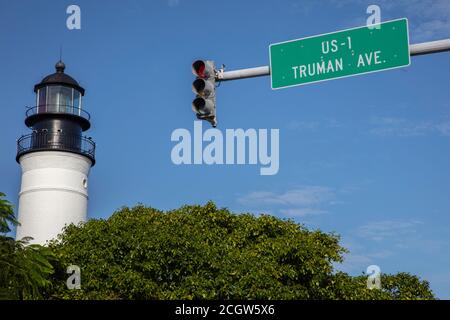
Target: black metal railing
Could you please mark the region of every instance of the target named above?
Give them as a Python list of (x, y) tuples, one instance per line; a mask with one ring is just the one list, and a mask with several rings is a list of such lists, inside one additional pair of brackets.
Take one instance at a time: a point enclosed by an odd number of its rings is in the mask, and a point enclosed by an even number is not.
[(86, 111), (80, 108), (68, 105), (54, 104), (47, 104), (43, 105), (31, 107), (27, 107), (26, 116), (27, 117), (33, 116), (38, 114), (47, 113), (58, 113), (69, 114), (79, 116), (88, 120), (90, 120), (90, 114)]
[(90, 138), (72, 134), (66, 134), (58, 132), (34, 132), (34, 133), (22, 136), (17, 142), (17, 159), (23, 154), (35, 151), (48, 151), (52, 150), (73, 152), (87, 156), (95, 163), (95, 142)]

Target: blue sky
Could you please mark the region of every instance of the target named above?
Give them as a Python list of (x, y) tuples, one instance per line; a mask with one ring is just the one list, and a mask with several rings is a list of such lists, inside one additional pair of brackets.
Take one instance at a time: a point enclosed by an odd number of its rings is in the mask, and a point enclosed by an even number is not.
[[(216, 165), (174, 165), (169, 156), (174, 143), (170, 141), (171, 132), (179, 127), (193, 130), (194, 115), (190, 105), (193, 98), (190, 65), (196, 58), (207, 58), (226, 65), (227, 70), (269, 65), (268, 46), (273, 43), (364, 25), (368, 4), (379, 4), (383, 21), (405, 17), (409, 19), (411, 43), (450, 38), (450, 2), (434, 0), (364, 1), (355, 0), (317, 1), (234, 0), (224, 1), (167, 0), (143, 1), (9, 1), (1, 0), (0, 5), (0, 91), (1, 95), (0, 158), (0, 189), (16, 206), (20, 182), (20, 168), (15, 161), (16, 139), (29, 131), (23, 123), (25, 107), (34, 104), (33, 86), (53, 70), (62, 44), (66, 72), (78, 80), (86, 90), (84, 105), (92, 117), (92, 129), (86, 133), (97, 141), (97, 163), (90, 173), (89, 217), (106, 218), (116, 209), (141, 203), (161, 209), (173, 209), (185, 204), (202, 204), (209, 200), (238, 212), (270, 213), (285, 218), (291, 218), (311, 228), (340, 233), (343, 245), (352, 251), (338, 268), (353, 274), (359, 274), (372, 264), (379, 265), (382, 272), (408, 271), (428, 280), (439, 298), (450, 298), (450, 52), (412, 58), (411, 67), (274, 91), (270, 90), (270, 79), (266, 77), (222, 83), (217, 92), (219, 129), (252, 128), (280, 129), (280, 170), (276, 176), (260, 176), (258, 166)], [(80, 5), (82, 15), (82, 29), (70, 31), (66, 28), (66, 7), (71, 4)]]

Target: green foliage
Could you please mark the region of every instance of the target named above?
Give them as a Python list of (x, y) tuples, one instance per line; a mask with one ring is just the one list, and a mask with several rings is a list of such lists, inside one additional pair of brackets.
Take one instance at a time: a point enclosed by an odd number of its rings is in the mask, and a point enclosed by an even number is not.
[[(29, 239), (25, 238), (19, 241), (15, 241), (10, 237), (0, 235), (0, 299), (37, 299), (42, 297), (42, 293), (51, 286), (50, 276), (53, 272), (53, 267), (51, 263), (54, 259), (54, 256), (50, 249), (37, 245), (27, 245)], [(10, 231), (9, 225), (18, 225), (18, 221), (15, 219), (12, 206), (8, 201), (1, 199), (5, 195), (0, 192), (0, 233), (6, 233)]]
[(367, 289), (367, 276), (365, 275), (354, 277), (348, 275), (342, 272), (337, 272), (334, 277), (334, 291), (332, 297), (333, 299), (352, 300), (414, 300), (418, 299), (429, 300), (435, 299), (427, 281), (420, 280), (417, 276), (406, 273), (399, 273), (394, 275), (386, 274), (381, 274), (381, 289)]
[[(140, 205), (133, 208), (122, 208), (106, 220), (91, 220), (85, 224), (77, 226), (71, 225), (50, 246), (59, 260), (61, 275), (55, 275), (53, 289), (46, 293), (46, 297), (56, 299), (367, 299), (428, 299), (434, 298), (428, 284), (409, 274), (382, 275), (383, 290), (366, 289), (366, 277), (353, 277), (333, 269), (334, 264), (341, 262), (345, 249), (340, 246), (338, 235), (312, 231), (290, 220), (281, 220), (269, 215), (254, 216), (249, 214), (236, 215), (209, 202), (204, 206), (185, 206), (173, 211), (164, 212)], [(81, 290), (68, 290), (63, 279), (63, 266), (78, 265), (81, 269)]]
[(393, 275), (383, 275), (381, 279), (383, 286), (383, 291), (389, 295), (393, 299), (409, 300), (416, 299), (434, 299), (434, 296), (427, 281), (422, 281), (417, 277), (408, 273), (403, 272)]
[(15, 226), (19, 224), (14, 215), (13, 208), (10, 202), (2, 198), (6, 195), (0, 192), (0, 234), (3, 233), (7, 233), (11, 231), (9, 224), (11, 224)]

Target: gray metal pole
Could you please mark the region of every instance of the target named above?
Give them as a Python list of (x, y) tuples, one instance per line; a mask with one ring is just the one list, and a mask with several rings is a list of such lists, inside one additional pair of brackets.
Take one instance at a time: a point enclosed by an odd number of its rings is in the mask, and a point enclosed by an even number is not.
[(444, 39), (446, 40), (441, 40), (421, 43), (417, 44), (410, 45), (410, 54), (411, 56), (428, 54), (442, 52), (446, 51), (450, 51), (450, 39)]
[[(217, 74), (216, 81), (225, 81), (241, 79), (257, 77), (270, 75), (270, 66), (260, 66), (262, 67), (249, 68), (230, 71), (219, 70)], [(414, 44), (409, 47), (411, 56), (421, 55), (450, 51), (450, 39), (441, 40)]]
[(223, 72), (219, 71), (218, 75), (217, 80), (222, 81), (241, 79), (248, 78), (263, 76), (270, 75), (270, 67), (268, 66), (262, 66), (260, 67), (250, 68), (231, 71)]

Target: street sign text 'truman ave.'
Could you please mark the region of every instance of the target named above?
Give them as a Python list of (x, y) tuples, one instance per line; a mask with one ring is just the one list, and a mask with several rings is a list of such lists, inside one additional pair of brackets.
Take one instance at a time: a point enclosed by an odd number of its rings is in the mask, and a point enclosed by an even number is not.
[(276, 89), (361, 74), (408, 66), (410, 62), (408, 31), (408, 19), (400, 19), (382, 23), (371, 28), (366, 26), (315, 36), (274, 44), (270, 45), (270, 64), (272, 89)]

